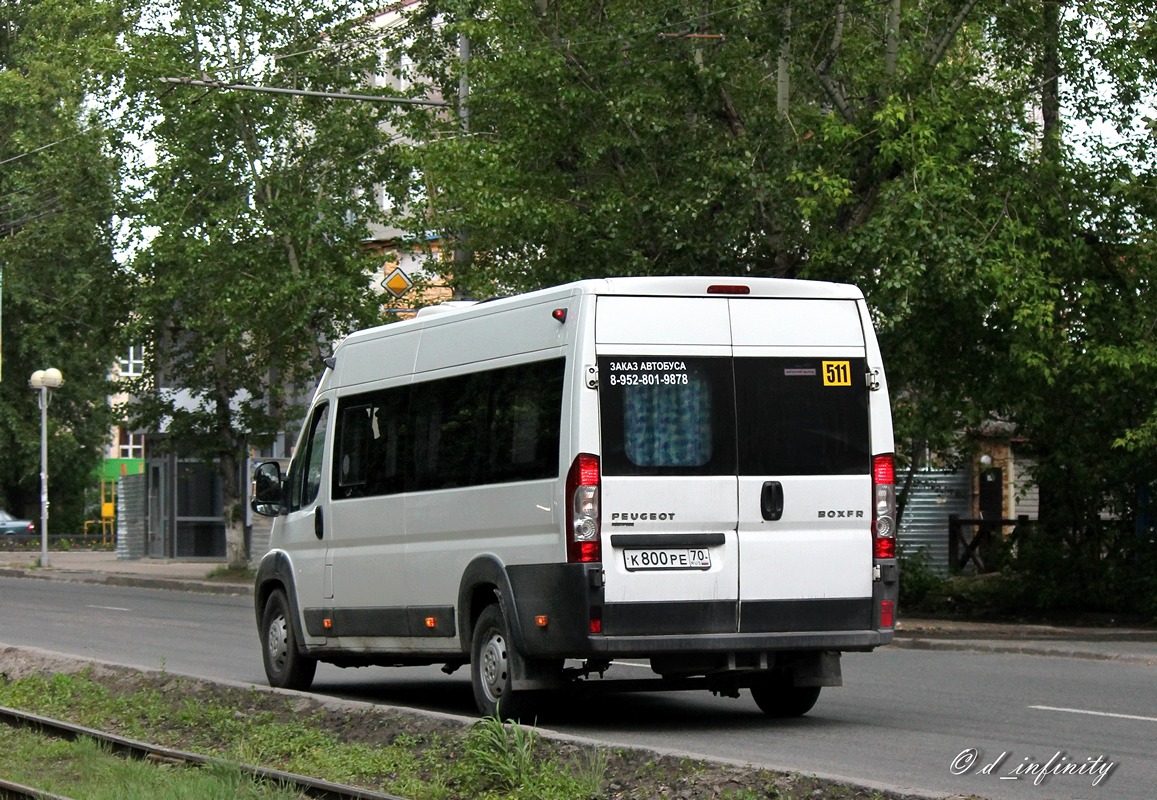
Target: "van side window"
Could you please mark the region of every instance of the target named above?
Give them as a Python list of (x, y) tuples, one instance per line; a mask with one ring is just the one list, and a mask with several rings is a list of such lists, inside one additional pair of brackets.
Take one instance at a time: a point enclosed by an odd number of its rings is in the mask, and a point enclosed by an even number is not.
[(340, 400), (334, 478), (339, 498), (369, 496), (551, 478), (559, 476), (559, 444), (565, 359), (557, 359), (471, 373), (347, 397)]
[(344, 409), (339, 427), (340, 435), (338, 446), (339, 456), (336, 463), (337, 475), (336, 484), (344, 497), (364, 492), (367, 473), (367, 466), (370, 443), (373, 435), (373, 408), (367, 404)]
[(417, 384), (412, 387), (411, 401), (413, 429), (413, 461), (412, 490), (427, 490), (467, 486), (483, 483), (481, 457), (485, 444), (485, 428), (489, 411), (488, 395), (489, 373), (476, 373)]
[(559, 427), (562, 399), (563, 361), (559, 359), (522, 369), (502, 370), (492, 373), (489, 391), (490, 405), (487, 453), (487, 481), (496, 483), (558, 477)]
[(315, 409), (307, 435), (303, 438), (301, 450), (296, 454), (291, 466), (290, 483), (291, 487), (289, 507), (290, 511), (301, 509), (315, 501), (319, 493), (322, 476), (322, 466), (328, 417), (328, 404), (324, 404)]
[(404, 447), (408, 405), (408, 389), (400, 388), (374, 394), (371, 406), (371, 434), (367, 446), (365, 494), (369, 496), (401, 493), (404, 489), (406, 458)]

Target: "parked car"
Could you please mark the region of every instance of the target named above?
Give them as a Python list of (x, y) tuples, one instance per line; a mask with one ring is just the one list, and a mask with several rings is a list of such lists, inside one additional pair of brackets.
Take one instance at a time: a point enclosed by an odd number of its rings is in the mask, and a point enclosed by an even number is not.
[(29, 520), (22, 520), (18, 519), (8, 512), (0, 508), (0, 534), (7, 535), (15, 535), (24, 534), (31, 535), (35, 533), (35, 527), (33, 522)]

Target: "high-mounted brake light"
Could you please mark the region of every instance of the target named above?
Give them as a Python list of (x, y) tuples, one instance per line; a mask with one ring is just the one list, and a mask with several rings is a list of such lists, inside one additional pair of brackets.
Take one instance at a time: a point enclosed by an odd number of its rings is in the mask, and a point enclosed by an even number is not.
[(566, 483), (567, 559), (569, 563), (596, 563), (601, 561), (600, 478), (599, 457), (589, 454), (579, 454), (570, 468)]
[(896, 557), (895, 541), (895, 518), (896, 514), (894, 464), (894, 457), (890, 454), (875, 456), (873, 463), (873, 549), (875, 559), (891, 559)]
[(746, 295), (750, 294), (750, 287), (743, 285), (735, 285), (717, 284), (708, 286), (707, 290), (707, 294), (737, 295)]

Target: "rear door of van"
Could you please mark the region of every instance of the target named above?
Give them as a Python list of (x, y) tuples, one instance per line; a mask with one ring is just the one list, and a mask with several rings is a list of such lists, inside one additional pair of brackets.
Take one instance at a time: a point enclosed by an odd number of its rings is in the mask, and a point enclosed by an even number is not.
[(736, 631), (740, 570), (731, 362), (731, 326), (726, 299), (604, 296), (597, 299), (595, 334), (600, 396), (603, 558), (605, 575), (604, 634), (613, 635), (692, 634)]
[(682, 634), (866, 629), (871, 625), (872, 574), (870, 436), (864, 336), (856, 300), (764, 298), (684, 298), (600, 296), (596, 324), (602, 435), (602, 503), (606, 588), (603, 629), (607, 635)]
[(865, 340), (856, 300), (751, 298), (729, 300), (733, 342), (738, 453), (738, 527), (741, 557), (739, 631), (760, 632), (863, 630), (871, 627), (872, 566), (871, 445)]

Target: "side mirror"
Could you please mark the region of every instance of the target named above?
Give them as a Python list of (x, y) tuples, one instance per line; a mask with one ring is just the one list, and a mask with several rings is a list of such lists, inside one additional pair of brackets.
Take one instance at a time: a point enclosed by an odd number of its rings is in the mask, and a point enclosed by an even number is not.
[(283, 478), (281, 473), (280, 466), (277, 462), (263, 462), (254, 469), (252, 485), (251, 504), (253, 511), (260, 515), (274, 517), (280, 515), (282, 504), (282, 490)]

